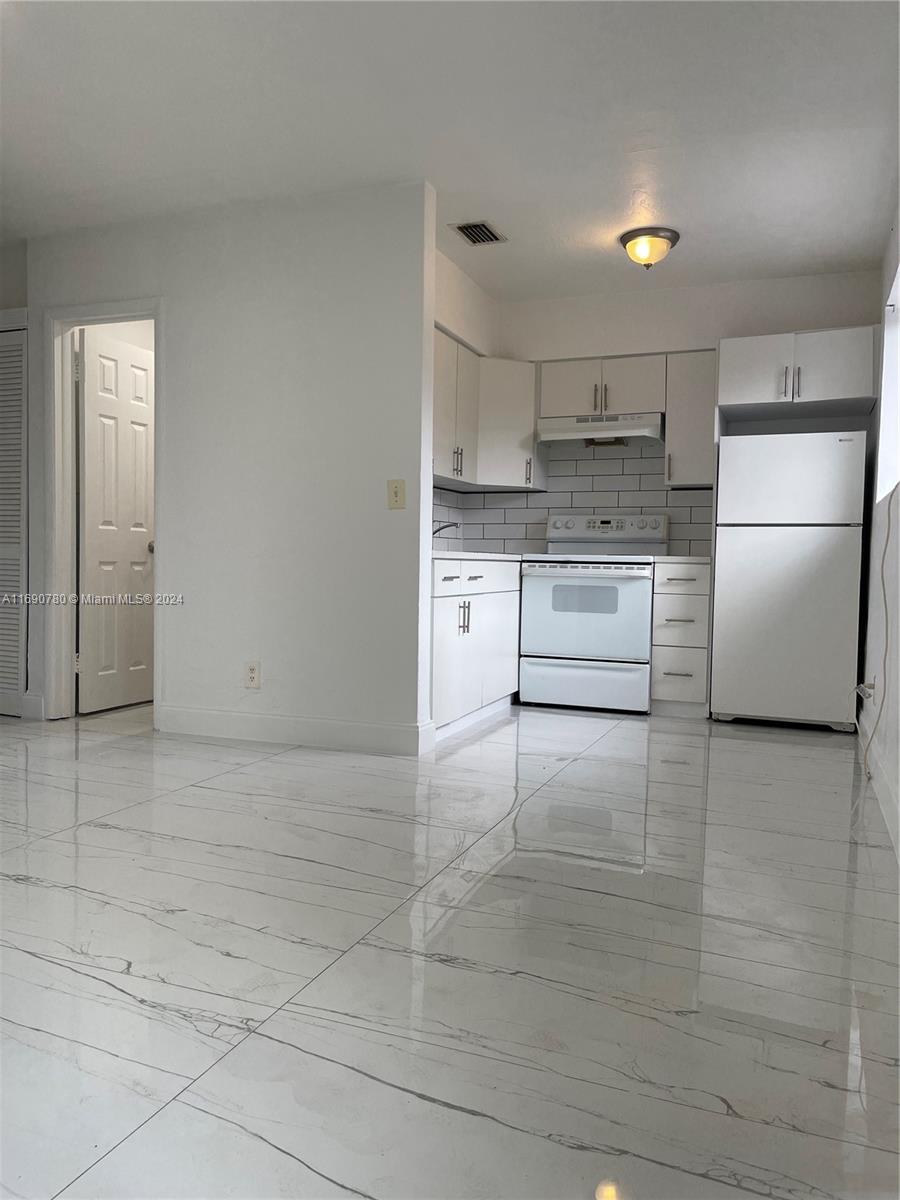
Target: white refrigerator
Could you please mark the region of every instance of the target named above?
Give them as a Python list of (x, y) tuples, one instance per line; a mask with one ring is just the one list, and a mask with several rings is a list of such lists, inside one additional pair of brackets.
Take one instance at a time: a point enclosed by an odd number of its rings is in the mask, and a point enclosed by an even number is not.
[(711, 687), (711, 712), (718, 717), (734, 716), (827, 724), (848, 730), (855, 722), (866, 439), (863, 431), (798, 434), (724, 436), (719, 443)]

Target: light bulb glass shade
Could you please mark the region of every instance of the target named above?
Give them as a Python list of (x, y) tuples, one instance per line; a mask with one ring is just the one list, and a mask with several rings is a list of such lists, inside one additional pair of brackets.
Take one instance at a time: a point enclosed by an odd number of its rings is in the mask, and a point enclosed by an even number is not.
[(619, 239), (630, 259), (637, 264), (648, 268), (664, 259), (679, 239), (679, 235), (676, 231), (660, 227), (648, 227), (629, 231), (622, 235)]

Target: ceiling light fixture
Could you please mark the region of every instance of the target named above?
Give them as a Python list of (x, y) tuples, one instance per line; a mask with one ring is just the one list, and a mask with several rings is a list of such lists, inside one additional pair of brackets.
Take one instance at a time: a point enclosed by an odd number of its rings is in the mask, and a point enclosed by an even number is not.
[(664, 259), (671, 249), (679, 242), (680, 235), (677, 231), (664, 227), (641, 227), (622, 234), (618, 239), (631, 260), (647, 269)]

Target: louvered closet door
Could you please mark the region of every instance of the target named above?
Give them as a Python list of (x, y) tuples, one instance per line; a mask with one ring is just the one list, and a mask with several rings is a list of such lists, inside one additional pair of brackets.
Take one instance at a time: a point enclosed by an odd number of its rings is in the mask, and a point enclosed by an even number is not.
[(20, 715), (25, 683), (26, 608), (22, 605), (3, 602), (4, 598), (26, 591), (25, 452), (26, 334), (22, 331), (0, 332), (0, 715)]

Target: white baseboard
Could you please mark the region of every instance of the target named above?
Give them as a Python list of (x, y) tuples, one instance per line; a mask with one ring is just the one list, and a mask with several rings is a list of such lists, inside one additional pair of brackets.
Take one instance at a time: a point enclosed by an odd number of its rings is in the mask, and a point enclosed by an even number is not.
[(404, 755), (417, 755), (432, 747), (434, 740), (434, 728), (432, 723), (412, 724), (365, 723), (277, 714), (264, 714), (235, 711), (193, 708), (157, 703), (154, 708), (155, 726), (162, 732), (251, 740), (320, 748)]
[(26, 719), (37, 720), (44, 720), (44, 699), (42, 695), (26, 692), (22, 699), (22, 717)]
[(707, 703), (651, 700), (651, 716), (665, 716), (705, 720), (710, 716)]
[[(898, 798), (897, 781), (892, 779), (878, 755), (878, 746), (873, 742), (869, 751), (868, 766), (873, 775), (871, 780), (896, 856), (900, 859), (900, 798)], [(860, 714), (859, 727), (859, 738), (861, 746), (865, 746), (871, 732), (870, 722), (866, 720), (867, 713), (865, 707)]]
[(511, 707), (511, 696), (508, 696), (466, 715), (435, 730), (435, 742), (440, 742), (449, 737), (453, 736), (487, 720), (493, 719), (508, 713)]

